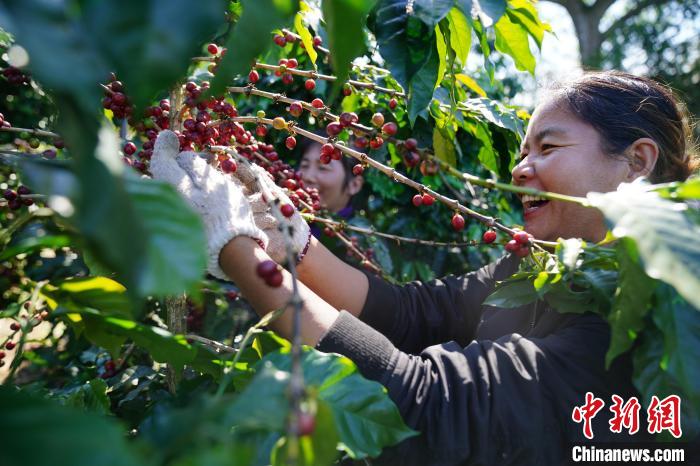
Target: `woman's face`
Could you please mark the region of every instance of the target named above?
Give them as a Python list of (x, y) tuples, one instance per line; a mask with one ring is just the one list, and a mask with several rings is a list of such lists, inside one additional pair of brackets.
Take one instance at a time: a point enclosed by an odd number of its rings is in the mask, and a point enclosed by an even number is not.
[[(512, 172), (513, 184), (539, 190), (583, 197), (589, 192), (606, 192), (615, 190), (621, 181), (626, 181), (629, 174), (629, 161), (610, 157), (602, 152), (600, 135), (594, 128), (576, 117), (565, 108), (565, 104), (549, 101), (536, 109), (530, 122), (521, 150), (521, 159)], [(534, 202), (526, 197), (521, 196), (524, 212), (525, 230), (539, 239), (553, 241), (560, 237), (565, 238), (577, 237), (596, 242), (603, 239), (606, 231), (602, 215), (595, 209), (583, 207), (573, 203), (560, 201)]]
[(307, 149), (303, 155), (299, 168), (304, 184), (309, 187), (318, 188), (320, 200), (323, 206), (332, 212), (337, 212), (344, 208), (348, 203), (352, 195), (357, 192), (352, 181), (347, 186), (343, 186), (345, 178), (345, 170), (341, 162), (337, 160), (333, 160), (328, 164), (322, 164), (320, 161), (320, 145), (314, 144)]

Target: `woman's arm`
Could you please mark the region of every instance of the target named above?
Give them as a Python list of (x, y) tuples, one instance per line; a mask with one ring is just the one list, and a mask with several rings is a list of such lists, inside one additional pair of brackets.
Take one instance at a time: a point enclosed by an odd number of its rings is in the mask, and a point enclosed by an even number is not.
[[(271, 287), (261, 278), (257, 275), (256, 268), (260, 262), (270, 259), (266, 252), (259, 247), (255, 240), (245, 236), (238, 236), (229, 242), (221, 251), (219, 258), (219, 262), (222, 269), (237, 285), (258, 314), (262, 316), (274, 310), (282, 308), (289, 304), (292, 294), (292, 281), (291, 276), (286, 270), (282, 270), (284, 278), (282, 285), (278, 287)], [(330, 327), (338, 316), (338, 312), (332, 305), (325, 301), (302, 283), (298, 283), (300, 295), (303, 301), (303, 306), (301, 322), (301, 332), (302, 342), (307, 345), (315, 346), (319, 339)], [(287, 338), (291, 338), (292, 330), (292, 312), (285, 312), (272, 323), (271, 327), (281, 335)]]
[(334, 255), (319, 241), (315, 237), (311, 236), (309, 247), (307, 252), (297, 268), (299, 279), (315, 293), (337, 309), (342, 309), (346, 310), (355, 316), (359, 316), (366, 302), (369, 287), (368, 280), (365, 274), (344, 262)]

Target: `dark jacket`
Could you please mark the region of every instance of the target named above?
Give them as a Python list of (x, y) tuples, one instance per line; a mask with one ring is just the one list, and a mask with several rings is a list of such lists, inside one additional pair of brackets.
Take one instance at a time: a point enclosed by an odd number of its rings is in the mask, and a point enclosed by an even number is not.
[(570, 452), (567, 442), (585, 442), (581, 425), (571, 420), (573, 407), (583, 405), (587, 390), (605, 401), (605, 406), (593, 420), (594, 441), (617, 441), (648, 440), (644, 412), (640, 411), (640, 432), (633, 436), (611, 433), (608, 425), (612, 393), (625, 398), (639, 395), (631, 384), (632, 367), (629, 353), (617, 358), (609, 372), (603, 367), (610, 340), (609, 325), (597, 314), (560, 314), (541, 301), (511, 310), (482, 305), (497, 283), (517, 271), (518, 258), (508, 255), (482, 269), (459, 277), (451, 276), (428, 283), (415, 282), (404, 286), (391, 285), (369, 274), (368, 297), (359, 319), (344, 311), (317, 345), (318, 350), (345, 355), (355, 362), (363, 375), (384, 385), (406, 423), (422, 434), (385, 450), (378, 464), (455, 465), (556, 465), (565, 463)]

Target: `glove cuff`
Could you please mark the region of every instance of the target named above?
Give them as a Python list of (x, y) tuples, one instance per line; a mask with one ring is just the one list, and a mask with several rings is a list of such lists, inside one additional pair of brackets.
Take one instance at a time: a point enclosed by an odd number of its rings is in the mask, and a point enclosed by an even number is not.
[(208, 237), (208, 262), (207, 269), (210, 274), (222, 280), (230, 280), (223, 271), (219, 264), (219, 258), (221, 250), (228, 242), (238, 236), (247, 236), (254, 239), (266, 250), (268, 243), (268, 237), (263, 231), (252, 225), (238, 225), (235, 227), (220, 220), (211, 225)]

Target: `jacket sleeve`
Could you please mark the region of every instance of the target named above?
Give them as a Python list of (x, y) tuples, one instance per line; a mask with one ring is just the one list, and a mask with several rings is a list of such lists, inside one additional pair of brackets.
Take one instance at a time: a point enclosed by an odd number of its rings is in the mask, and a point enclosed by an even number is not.
[(503, 280), (516, 271), (519, 259), (513, 255), (506, 255), (497, 261), (478, 270), (461, 276), (449, 276), (426, 283), (414, 282), (402, 286), (390, 284), (374, 275), (367, 273), (369, 284), (367, 299), (359, 317), (363, 321), (383, 334), (400, 350), (414, 354), (431, 345), (453, 340), (463, 345), (473, 340), (481, 317), (482, 303), (494, 289), (496, 281)]
[[(559, 464), (551, 455), (561, 454), (562, 449), (552, 447), (580, 437), (581, 426), (570, 421), (573, 407), (582, 404), (586, 391), (591, 391), (597, 396), (610, 391), (609, 382), (604, 373), (604, 356), (609, 343), (609, 326), (595, 314), (571, 315), (559, 330), (543, 338), (525, 338), (517, 334), (506, 335), (494, 341), (473, 341), (465, 347), (452, 342), (427, 348), (418, 355), (410, 355), (400, 351), (386, 338), (344, 310), (317, 346), (321, 351), (341, 353), (354, 361), (363, 375), (384, 385), (407, 425), (421, 432), (420, 436), (407, 440), (387, 453), (400, 455), (402, 465), (410, 458), (417, 464), (500, 464)], [(608, 428), (602, 412), (597, 419), (599, 432)]]

